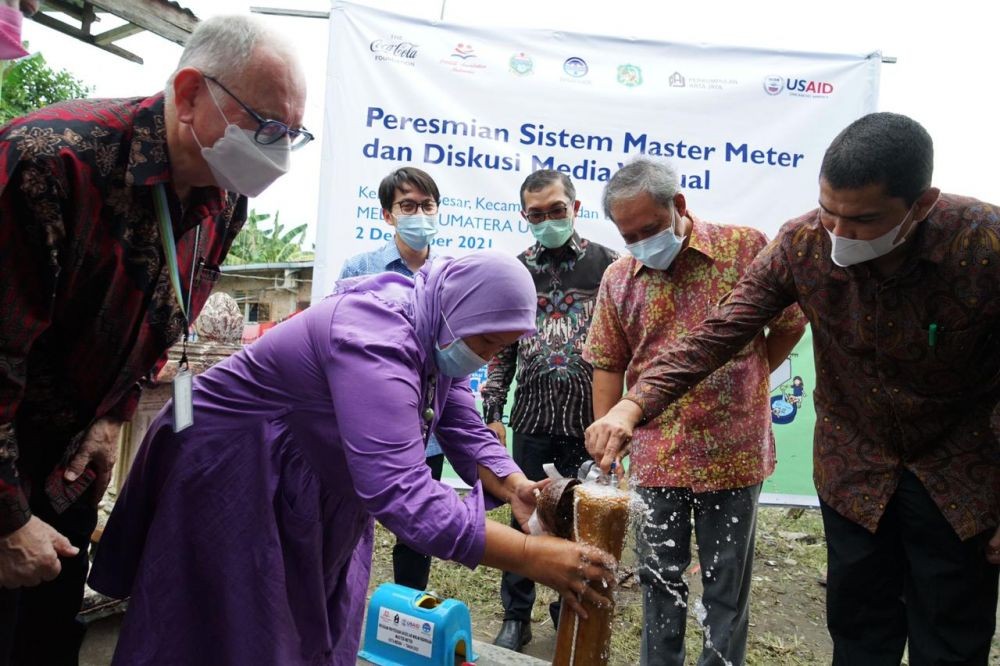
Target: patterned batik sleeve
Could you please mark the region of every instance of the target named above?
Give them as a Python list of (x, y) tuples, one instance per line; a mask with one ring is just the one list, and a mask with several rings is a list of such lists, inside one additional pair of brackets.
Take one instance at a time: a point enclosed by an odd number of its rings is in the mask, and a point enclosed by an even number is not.
[(3, 271), (0, 280), (0, 535), (9, 534), (27, 522), (30, 517), (26, 499), (17, 474), (16, 463), (19, 454), (15, 422), (27, 379), (27, 359), (34, 342), (49, 325), (59, 266), (59, 251), (65, 235), (62, 212), (64, 178), (54, 176), (55, 165), (27, 160), (17, 162), (16, 149), (8, 143), (0, 155), (0, 162), (8, 167), (0, 175), (0, 254), (3, 259)]
[(774, 318), (795, 301), (795, 290), (788, 259), (782, 245), (783, 235), (779, 234), (756, 258), (728, 297), (711, 316), (695, 328), (691, 333), (660, 352), (624, 397), (639, 405), (646, 420), (657, 415), (742, 349)]
[(515, 374), (519, 343), (515, 343), (501, 350), (489, 363), (487, 378), (480, 389), (483, 405), (483, 418), (486, 423), (501, 421), (506, 403), (508, 393)]
[[(631, 350), (621, 324), (615, 298), (612, 296), (613, 288), (621, 279), (622, 271), (613, 266), (606, 271), (601, 282), (583, 353), (584, 359), (597, 369), (618, 373), (625, 372), (631, 357)], [(627, 297), (622, 293), (621, 298)]]

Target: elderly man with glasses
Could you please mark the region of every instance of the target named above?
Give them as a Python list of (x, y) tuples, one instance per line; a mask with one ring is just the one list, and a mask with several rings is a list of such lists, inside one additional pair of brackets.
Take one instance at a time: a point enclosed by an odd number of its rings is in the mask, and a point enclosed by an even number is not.
[[(544, 480), (543, 463), (554, 463), (561, 474), (575, 476), (580, 464), (588, 458), (582, 435), (592, 419), (592, 367), (581, 356), (604, 269), (618, 258), (612, 250), (580, 237), (574, 226), (580, 207), (573, 183), (567, 175), (553, 170), (538, 170), (527, 177), (520, 189), (522, 212), (537, 242), (518, 256), (534, 277), (538, 301), (536, 317), (537, 334), (501, 351), (490, 366), (488, 379), (481, 389), (485, 419), (489, 428), (506, 444), (506, 429), (502, 420), (509, 388), (516, 373), (517, 385), (509, 423), (513, 431), (513, 457), (530, 480)], [(532, 639), (530, 624), (536, 589), (532, 580), (505, 571), (500, 586), (505, 619), (494, 643), (518, 651)], [(559, 601), (549, 605), (553, 623), (558, 621)], [(521, 528), (514, 518), (511, 525)]]
[(79, 100), (53, 105), (12, 121), (0, 130), (0, 482), (0, 604), (0, 664), (75, 664), (84, 629), (76, 623), (87, 567), (87, 546), (96, 522), (96, 506), (111, 478), (120, 426), (135, 411), (141, 381), (152, 374), (198, 314), (219, 275), (217, 268), (246, 219), (247, 197), (257, 195), (289, 169), (290, 152), (313, 138), (301, 125), (305, 99), (305, 80), (291, 47), (265, 27), (243, 16), (209, 18), (194, 31), (164, 92), (146, 98)]

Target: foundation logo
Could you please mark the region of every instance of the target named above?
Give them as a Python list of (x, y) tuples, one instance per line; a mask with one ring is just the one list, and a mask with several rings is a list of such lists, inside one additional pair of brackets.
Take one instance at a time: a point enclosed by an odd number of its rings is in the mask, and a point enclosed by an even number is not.
[(386, 38), (373, 40), (370, 44), (370, 50), (373, 54), (376, 62), (391, 62), (414, 67), (419, 48), (418, 44), (405, 40), (397, 35), (391, 35)]
[(563, 64), (563, 69), (565, 73), (574, 78), (581, 78), (587, 75), (589, 68), (585, 60), (578, 57), (569, 57)]
[(686, 86), (686, 82), (684, 76), (679, 72), (674, 72), (669, 78), (669, 87), (679, 87), (681, 88)]
[(463, 61), (473, 58), (476, 58), (476, 54), (472, 45), (460, 43), (452, 50), (451, 58)]
[(524, 76), (532, 73), (534, 66), (532, 58), (523, 52), (514, 54), (510, 57), (509, 62), (510, 71), (516, 75), (520, 76)]
[(458, 43), (447, 58), (443, 58), (439, 63), (448, 67), (454, 72), (466, 74), (474, 74), (486, 68), (486, 65), (480, 62), (473, 45), (465, 43)]
[(641, 68), (638, 66), (630, 64), (618, 65), (617, 72), (617, 81), (621, 84), (627, 87), (637, 87), (643, 83)]

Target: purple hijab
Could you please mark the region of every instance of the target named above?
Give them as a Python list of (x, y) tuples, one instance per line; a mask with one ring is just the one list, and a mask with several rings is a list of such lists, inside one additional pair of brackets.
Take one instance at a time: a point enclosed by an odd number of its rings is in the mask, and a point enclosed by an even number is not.
[[(521, 331), (527, 336), (536, 332), (537, 296), (533, 279), (526, 267), (514, 257), (492, 250), (486, 250), (458, 258), (441, 257), (424, 266), (414, 277), (415, 292), (414, 307), (416, 334), (424, 353), (424, 369), (426, 376), (435, 373), (434, 356), (435, 344), (445, 347), (454, 340), (452, 333), (461, 338), (482, 334)], [(372, 289), (388, 280), (397, 279), (396, 274), (383, 273), (339, 281), (333, 294)], [(442, 391), (446, 391), (452, 379), (442, 375), (437, 378)]]

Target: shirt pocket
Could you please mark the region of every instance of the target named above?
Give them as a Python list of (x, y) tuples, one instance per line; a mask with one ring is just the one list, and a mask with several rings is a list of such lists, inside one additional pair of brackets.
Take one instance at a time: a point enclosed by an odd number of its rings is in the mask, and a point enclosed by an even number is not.
[(958, 399), (975, 397), (993, 389), (1000, 383), (1000, 341), (992, 324), (983, 323), (953, 330), (941, 324), (935, 332), (925, 329), (917, 329), (908, 336), (907, 344), (913, 357), (911, 361), (900, 362), (901, 377), (919, 394), (930, 397)]

